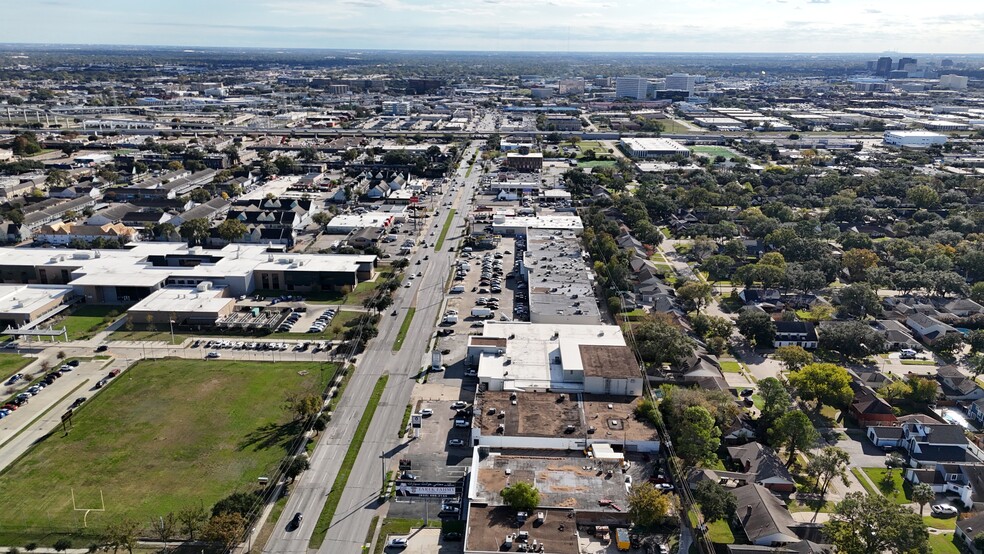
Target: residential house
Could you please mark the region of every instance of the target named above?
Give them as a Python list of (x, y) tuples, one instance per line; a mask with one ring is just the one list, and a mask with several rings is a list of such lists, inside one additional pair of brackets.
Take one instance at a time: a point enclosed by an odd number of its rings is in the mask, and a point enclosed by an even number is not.
[(624, 251), (632, 253), (641, 258), (646, 259), (648, 255), (644, 244), (629, 233), (628, 232), (624, 232), (615, 239), (617, 245)]
[(930, 345), (943, 336), (950, 333), (959, 333), (959, 331), (953, 327), (940, 321), (933, 317), (921, 313), (917, 313), (909, 316), (906, 320), (906, 325), (914, 331), (916, 337)]
[(785, 321), (781, 320), (775, 322), (776, 330), (774, 345), (776, 348), (784, 346), (799, 346), (805, 349), (815, 349), (818, 345), (818, 339), (814, 324), (812, 322), (800, 321)]
[(984, 531), (984, 512), (969, 518), (957, 521), (954, 533), (954, 541), (962, 543), (972, 554), (982, 554), (982, 550), (977, 548), (974, 543), (974, 539)]
[(778, 546), (801, 541), (791, 528), (797, 524), (783, 502), (764, 486), (752, 483), (735, 489), (733, 492), (737, 500), (737, 507), (735, 518), (742, 528), (749, 541), (753, 544), (761, 546)]
[(942, 301), (939, 306), (941, 310), (958, 317), (967, 317), (979, 314), (984, 313), (984, 306), (968, 298), (956, 298)]
[(757, 442), (751, 442), (746, 445), (727, 447), (728, 460), (737, 471), (753, 475), (752, 482), (759, 484), (772, 491), (787, 493), (794, 492), (796, 487), (794, 478), (774, 450)]
[(377, 245), (380, 240), (387, 235), (387, 231), (385, 228), (377, 227), (363, 227), (352, 232), (346, 240), (353, 247), (362, 249)]
[(0, 223), (0, 240), (6, 243), (14, 243), (19, 242), (24, 239), (23, 230), (23, 225), (5, 221)]
[(108, 224), (100, 226), (86, 225), (76, 225), (68, 223), (57, 222), (40, 228), (35, 238), (40, 242), (61, 246), (69, 245), (73, 241), (77, 239), (89, 243), (98, 239), (111, 240), (122, 240), (128, 242), (137, 240), (138, 234), (136, 230), (121, 224)]
[(169, 222), (177, 226), (179, 226), (188, 221), (201, 218), (212, 222), (228, 213), (231, 207), (231, 202), (221, 198), (215, 198), (205, 203), (197, 205), (172, 218)]
[(984, 398), (976, 400), (969, 405), (967, 412), (970, 418), (977, 421), (979, 425), (984, 425)]
[(974, 378), (964, 374), (956, 366), (950, 365), (937, 368), (937, 382), (939, 383), (942, 394), (949, 400), (956, 401), (978, 400), (984, 398), (984, 390), (979, 386)]
[(102, 225), (121, 223), (124, 215), (137, 209), (132, 204), (124, 203), (120, 203), (107, 206), (95, 212), (84, 221), (85, 225), (103, 226)]
[(162, 211), (138, 211), (130, 211), (122, 216), (121, 223), (128, 226), (140, 229), (144, 229), (151, 226), (169, 222), (173, 217), (172, 215)]
[(902, 425), (903, 433), (903, 439), (902, 446), (909, 455), (909, 466), (916, 468), (931, 468), (940, 463), (980, 463), (984, 455), (980, 448), (970, 442), (965, 435), (965, 429), (959, 425), (945, 424), (906, 423)]
[(901, 448), (904, 439), (902, 427), (898, 426), (884, 426), (874, 425), (867, 428), (866, 436), (874, 445), (884, 449), (890, 449)]
[(928, 484), (936, 492), (940, 494), (952, 494), (957, 496), (966, 509), (977, 510), (984, 506), (984, 465), (978, 464), (957, 464), (941, 463), (932, 468), (906, 468), (905, 479), (914, 485), (921, 484)]
[(884, 399), (874, 394), (873, 390), (866, 388), (862, 388), (857, 392), (848, 409), (848, 415), (856, 421), (862, 428), (873, 426), (891, 426), (897, 424), (897, 418), (891, 405)]
[(781, 301), (781, 295), (779, 291), (774, 289), (746, 288), (738, 293), (739, 298), (747, 305), (760, 305), (765, 304), (775, 308)]
[(914, 338), (907, 327), (898, 321), (889, 319), (880, 319), (872, 322), (872, 327), (876, 330), (882, 333), (886, 340), (887, 345), (890, 350), (900, 350), (904, 349), (923, 350), (922, 344)]

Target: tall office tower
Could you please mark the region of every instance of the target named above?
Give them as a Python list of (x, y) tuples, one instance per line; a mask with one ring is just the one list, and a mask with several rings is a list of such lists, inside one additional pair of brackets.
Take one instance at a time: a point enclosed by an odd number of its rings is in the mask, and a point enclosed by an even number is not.
[(665, 90), (684, 90), (693, 93), (694, 91), (696, 80), (696, 76), (683, 73), (673, 73), (665, 77)]
[(616, 78), (616, 98), (632, 98), (638, 100), (645, 100), (647, 96), (648, 86), (648, 80), (639, 76), (626, 76)]
[(900, 70), (914, 69), (918, 61), (914, 58), (910, 58), (904, 57), (899, 59), (897, 69)]
[(875, 70), (876, 75), (886, 76), (892, 71), (893, 67), (892, 58), (890, 57), (882, 57), (877, 60)]

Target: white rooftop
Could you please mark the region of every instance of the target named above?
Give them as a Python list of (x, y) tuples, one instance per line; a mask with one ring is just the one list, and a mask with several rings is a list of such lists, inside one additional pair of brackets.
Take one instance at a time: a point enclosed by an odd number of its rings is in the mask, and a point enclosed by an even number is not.
[(32, 285), (0, 284), (0, 313), (7, 314), (30, 314), (50, 303), (53, 300), (61, 298), (72, 292), (72, 287), (60, 285)]
[(193, 313), (217, 313), (236, 300), (223, 296), (226, 291), (222, 288), (210, 288), (206, 290), (199, 290), (194, 287), (180, 287), (178, 288), (163, 288), (152, 293), (139, 302), (130, 309), (131, 312), (158, 312)]
[(506, 389), (528, 389), (536, 387), (560, 390), (565, 388), (575, 391), (583, 390), (583, 383), (565, 379), (565, 372), (583, 372), (584, 364), (581, 357), (580, 346), (626, 346), (622, 330), (616, 325), (539, 324), (524, 322), (486, 322), (482, 338), (507, 338), (505, 355), (486, 354), (480, 358), (478, 372), (480, 381), (501, 380), (507, 382)]
[(625, 146), (633, 151), (677, 151), (683, 153), (689, 153), (689, 149), (677, 142), (667, 138), (624, 138), (620, 140)]

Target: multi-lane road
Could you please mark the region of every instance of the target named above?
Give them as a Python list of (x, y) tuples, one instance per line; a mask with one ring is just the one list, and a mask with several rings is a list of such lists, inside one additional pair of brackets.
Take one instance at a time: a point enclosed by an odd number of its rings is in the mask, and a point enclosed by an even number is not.
[[(311, 458), (311, 467), (293, 487), (285, 509), (264, 549), (268, 553), (306, 553), (319, 516), (375, 383), (383, 373), (390, 376), (374, 417), (363, 440), (363, 444), (320, 551), (333, 554), (360, 553), (373, 516), (383, 477), (380, 456), (390, 457), (399, 451), (398, 431), (419, 370), (430, 362), (427, 352), (442, 309), (451, 268), (457, 254), (455, 250), (463, 235), (465, 219), (473, 192), (477, 186), (481, 172), (476, 170), (466, 179), (468, 161), (479, 145), (476, 141), (467, 148), (457, 175), (458, 186), (453, 192), (449, 186), (439, 200), (440, 216), (431, 219), (421, 234), (428, 246), (418, 246), (411, 258), (407, 272), (423, 272), (409, 288), (399, 288), (395, 296), (396, 317), (384, 313), (377, 337), (373, 339), (358, 361), (356, 371), (334, 413), (329, 429), (322, 435)], [(402, 348), (397, 352), (392, 349), (403, 320), (411, 306), (416, 311)], [(431, 245), (437, 242), (450, 208), (457, 209), (441, 251), (436, 251)], [(298, 528), (287, 526), (298, 511), (305, 515)]]

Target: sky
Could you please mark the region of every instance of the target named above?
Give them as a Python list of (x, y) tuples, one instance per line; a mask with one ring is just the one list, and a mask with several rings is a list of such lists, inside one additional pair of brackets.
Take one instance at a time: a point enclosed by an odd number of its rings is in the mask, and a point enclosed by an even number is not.
[(0, 42), (299, 48), (592, 52), (861, 52), (984, 53), (984, 3), (980, 0), (671, 0), (15, 0), (0, 0)]

